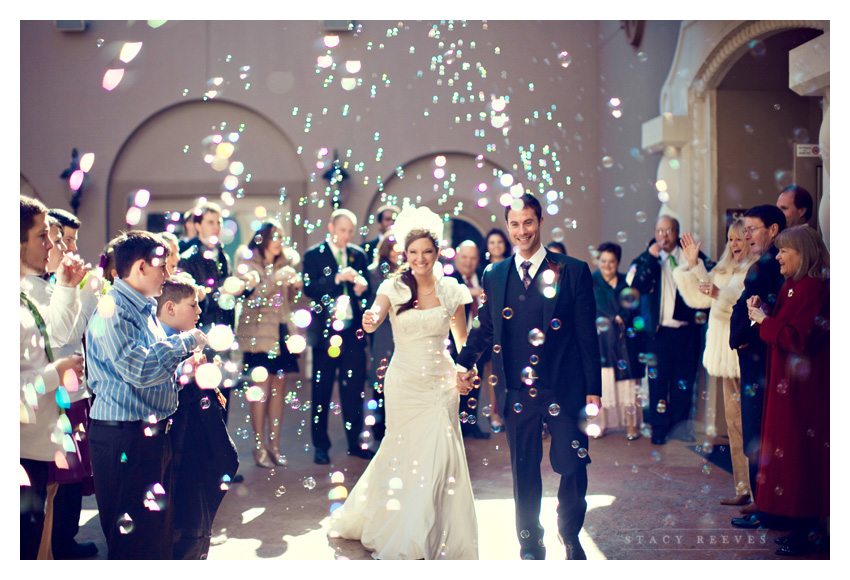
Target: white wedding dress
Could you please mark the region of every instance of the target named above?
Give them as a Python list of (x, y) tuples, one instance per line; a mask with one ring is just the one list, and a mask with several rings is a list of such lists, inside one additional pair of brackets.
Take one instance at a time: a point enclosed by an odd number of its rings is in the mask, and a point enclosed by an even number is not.
[(376, 291), (389, 297), (391, 305), (389, 318), (392, 325), (395, 349), (384, 379), (386, 433), (377, 452), (344, 503), (332, 516), (330, 536), (358, 540), (373, 553), (373, 558), (385, 560), (434, 559), (478, 559), (477, 523), (473, 503), (473, 495), (458, 416), (459, 393), (456, 387), (456, 368), (446, 349), (446, 339), (450, 337), (450, 320), (458, 306), (472, 302), (469, 290), (449, 276), (437, 279), (437, 296), (442, 306), (424, 310), (410, 309), (397, 316), (394, 312), (411, 297), (410, 288), (395, 279), (385, 280)]

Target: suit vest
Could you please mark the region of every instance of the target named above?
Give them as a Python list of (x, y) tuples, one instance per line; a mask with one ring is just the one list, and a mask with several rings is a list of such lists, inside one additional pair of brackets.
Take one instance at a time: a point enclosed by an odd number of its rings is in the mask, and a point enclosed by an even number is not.
[[(510, 309), (509, 316), (504, 312), (494, 314), (503, 316), (503, 358), (505, 365), (506, 387), (519, 390), (533, 387), (540, 390), (544, 387), (539, 379), (528, 385), (522, 382), (524, 368), (530, 367), (534, 376), (540, 376), (544, 357), (544, 347), (532, 345), (529, 335), (533, 329), (547, 330), (547, 325), (543, 322), (544, 303), (546, 299), (542, 294), (535, 278), (526, 290), (513, 262), (508, 277), (505, 299), (505, 310)], [(537, 364), (532, 364), (532, 355), (537, 357)], [(538, 275), (544, 267), (545, 263), (538, 268)]]

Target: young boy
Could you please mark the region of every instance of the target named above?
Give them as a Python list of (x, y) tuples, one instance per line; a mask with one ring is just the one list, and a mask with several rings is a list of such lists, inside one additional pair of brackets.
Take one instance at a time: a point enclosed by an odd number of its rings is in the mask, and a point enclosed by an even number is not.
[[(179, 403), (177, 411), (173, 416), (172, 442), (174, 451), (174, 489), (172, 496), (175, 508), (173, 559), (206, 559), (209, 549), (213, 522), (217, 510), (238, 467), (237, 451), (227, 431), (223, 415), (225, 399), (218, 389), (201, 389), (191, 377), (196, 369), (190, 368), (206, 361), (201, 354), (198, 359), (183, 365), (180, 381), (183, 385), (179, 393)], [(201, 312), (198, 302), (198, 287), (188, 273), (175, 274), (164, 284), (162, 293), (158, 298), (157, 316), (168, 336), (194, 329)]]
[(175, 379), (175, 372), (181, 362), (207, 343), (205, 334), (196, 329), (168, 337), (155, 317), (156, 299), (169, 275), (165, 261), (167, 250), (162, 239), (154, 233), (133, 230), (119, 235), (114, 241), (113, 248), (117, 277), (111, 291), (101, 299), (86, 331), (88, 381), (95, 398), (91, 411), (89, 438), (96, 499), (102, 528), (107, 542), (109, 559), (171, 559), (173, 546), (173, 476), (170, 416), (177, 410), (179, 384)]

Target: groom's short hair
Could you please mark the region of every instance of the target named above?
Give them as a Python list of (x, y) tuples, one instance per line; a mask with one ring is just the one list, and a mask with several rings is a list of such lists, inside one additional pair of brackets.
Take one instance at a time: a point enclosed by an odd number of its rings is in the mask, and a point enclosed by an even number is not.
[[(531, 194), (525, 193), (518, 199), (523, 203), (522, 208), (518, 209), (533, 208), (539, 222), (542, 217), (542, 208), (540, 202)], [(508, 222), (508, 215), (511, 210), (519, 211), (511, 205), (505, 207), (505, 221)]]

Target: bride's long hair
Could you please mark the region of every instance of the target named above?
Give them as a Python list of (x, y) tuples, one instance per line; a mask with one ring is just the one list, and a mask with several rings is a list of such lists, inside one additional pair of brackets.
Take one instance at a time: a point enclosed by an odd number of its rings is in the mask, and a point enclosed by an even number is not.
[[(415, 308), (418, 300), (418, 290), (415, 276), (410, 267), (409, 263), (405, 260), (393, 276), (409, 287), (411, 291), (411, 298), (405, 303), (400, 305), (396, 313), (398, 315), (407, 310)], [(410, 231), (405, 240), (405, 251), (414, 241), (425, 238), (429, 239), (433, 245), (435, 250), (439, 255), (439, 245), (434, 235), (429, 230), (421, 228), (415, 228)]]

